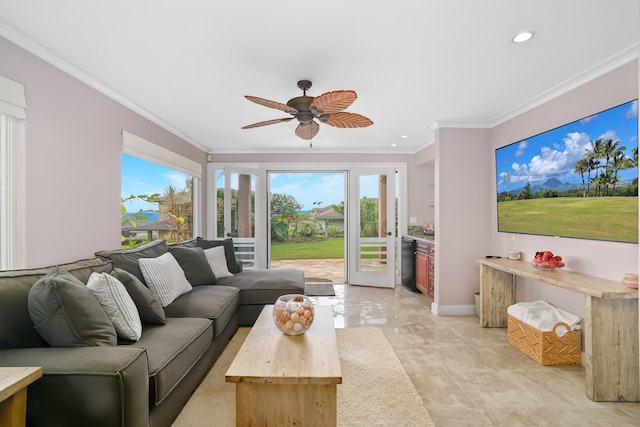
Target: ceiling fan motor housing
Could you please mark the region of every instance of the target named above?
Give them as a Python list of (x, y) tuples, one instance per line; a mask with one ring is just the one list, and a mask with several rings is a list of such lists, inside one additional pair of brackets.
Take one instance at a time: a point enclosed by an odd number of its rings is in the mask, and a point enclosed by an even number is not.
[(295, 116), (300, 123), (306, 124), (310, 123), (314, 116), (311, 112), (309, 107), (314, 98), (307, 96), (301, 96), (288, 100), (287, 105), (297, 110), (298, 112)]

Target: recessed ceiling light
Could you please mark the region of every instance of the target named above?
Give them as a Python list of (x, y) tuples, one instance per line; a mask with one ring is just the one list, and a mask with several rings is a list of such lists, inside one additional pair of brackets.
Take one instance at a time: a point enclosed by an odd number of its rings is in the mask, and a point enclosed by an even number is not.
[(392, 143), (391, 146), (393, 147), (395, 147), (399, 144), (395, 143)]
[(401, 138), (408, 138), (409, 136), (405, 134), (406, 135), (401, 135)]
[(516, 36), (513, 37), (512, 42), (515, 43), (521, 43), (525, 42), (529, 40), (534, 36), (534, 32), (530, 31), (519, 32)]

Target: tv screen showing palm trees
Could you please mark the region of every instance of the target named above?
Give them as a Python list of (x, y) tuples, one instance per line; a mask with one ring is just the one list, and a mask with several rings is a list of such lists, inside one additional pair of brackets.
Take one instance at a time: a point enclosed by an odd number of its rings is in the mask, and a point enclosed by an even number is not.
[(498, 232), (504, 232), (638, 243), (638, 101), (634, 100), (501, 148), (496, 149), (496, 165)]

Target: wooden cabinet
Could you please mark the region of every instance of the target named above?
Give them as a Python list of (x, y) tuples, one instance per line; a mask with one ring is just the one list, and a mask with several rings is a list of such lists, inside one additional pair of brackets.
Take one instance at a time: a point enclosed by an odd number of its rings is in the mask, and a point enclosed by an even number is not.
[(435, 284), (434, 279), (434, 264), (435, 249), (433, 244), (426, 243), (418, 241), (416, 251), (416, 288), (432, 300), (434, 299), (434, 288)]

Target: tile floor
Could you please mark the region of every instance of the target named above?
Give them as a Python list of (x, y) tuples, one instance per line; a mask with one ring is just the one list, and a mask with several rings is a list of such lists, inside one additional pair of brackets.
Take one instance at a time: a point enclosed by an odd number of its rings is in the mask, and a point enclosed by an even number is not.
[(611, 403), (593, 402), (585, 396), (585, 374), (582, 366), (540, 366), (506, 343), (506, 328), (485, 329), (480, 327), (476, 316), (435, 316), (430, 312), (428, 299), (421, 294), (412, 293), (401, 286), (391, 289), (386, 289), (340, 284), (334, 284), (336, 297), (314, 297), (316, 303), (333, 305), (336, 327), (357, 327), (374, 326), (383, 328), (437, 426), (640, 426), (640, 403)]

